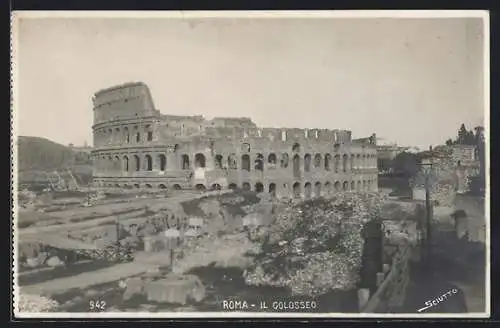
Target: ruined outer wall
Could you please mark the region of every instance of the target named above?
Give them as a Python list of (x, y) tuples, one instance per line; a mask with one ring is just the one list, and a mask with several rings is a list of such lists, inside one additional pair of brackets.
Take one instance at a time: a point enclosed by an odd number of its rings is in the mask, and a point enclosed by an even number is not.
[[(99, 96), (114, 94), (116, 104), (98, 108), (99, 114), (95, 114), (94, 135), (94, 181), (97, 185), (105, 187), (173, 188), (177, 189), (194, 188), (242, 188), (260, 191), (272, 192), (284, 197), (295, 196), (307, 197), (323, 194), (328, 191), (375, 190), (377, 185), (376, 145), (367, 143), (351, 141), (351, 131), (315, 129), (259, 128), (248, 118), (215, 118), (207, 121), (201, 116), (184, 116), (162, 115), (155, 109), (147, 87), (142, 82), (113, 88), (111, 92), (97, 93), (95, 103), (104, 103)], [(141, 101), (129, 102), (127, 96), (138, 93), (142, 96)], [(137, 93), (130, 93), (131, 88)]]

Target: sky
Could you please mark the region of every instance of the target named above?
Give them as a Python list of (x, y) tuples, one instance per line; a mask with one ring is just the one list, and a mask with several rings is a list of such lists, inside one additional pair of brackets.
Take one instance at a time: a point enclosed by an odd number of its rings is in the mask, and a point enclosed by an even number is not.
[(485, 116), (483, 76), (483, 22), (481, 18), (270, 18), (96, 18), (26, 17), (17, 19), (15, 39), (17, 47), (14, 63), (17, 67), (14, 93), (16, 97), (17, 135), (44, 137), (62, 144), (92, 144), (92, 96), (97, 90), (126, 82), (141, 81), (149, 86), (156, 106), (163, 114), (249, 117), (259, 126), (280, 127), (350, 129), (355, 139), (376, 133), (381, 142), (396, 142), (401, 145), (426, 148), (430, 145), (442, 144), (446, 139), (455, 137), (461, 122), (470, 128), (482, 124)]

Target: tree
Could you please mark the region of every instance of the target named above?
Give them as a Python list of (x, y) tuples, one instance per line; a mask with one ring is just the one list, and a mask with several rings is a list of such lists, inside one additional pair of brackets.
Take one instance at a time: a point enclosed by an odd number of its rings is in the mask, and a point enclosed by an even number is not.
[(446, 145), (449, 146), (453, 145), (454, 143), (454, 142), (451, 138), (447, 140), (446, 141)]
[(462, 123), (458, 132), (458, 137), (456, 141), (457, 141), (456, 143), (461, 145), (465, 144), (467, 139), (468, 133), (467, 129), (465, 128), (465, 124)]

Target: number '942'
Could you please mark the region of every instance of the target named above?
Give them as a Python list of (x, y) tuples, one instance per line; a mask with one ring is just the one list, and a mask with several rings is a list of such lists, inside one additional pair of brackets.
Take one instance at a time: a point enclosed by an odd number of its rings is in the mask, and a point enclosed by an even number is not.
[(90, 300), (89, 303), (89, 310), (92, 311), (98, 311), (98, 312), (107, 310), (106, 309), (106, 303), (105, 301), (97, 300)]

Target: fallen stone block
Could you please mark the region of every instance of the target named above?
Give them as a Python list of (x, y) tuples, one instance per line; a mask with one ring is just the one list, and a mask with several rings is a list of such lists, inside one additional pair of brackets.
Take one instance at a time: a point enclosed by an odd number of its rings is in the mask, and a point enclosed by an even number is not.
[(47, 263), (48, 266), (53, 267), (63, 266), (66, 264), (61, 260), (58, 258), (60, 257), (54, 256), (48, 259), (46, 263)]

